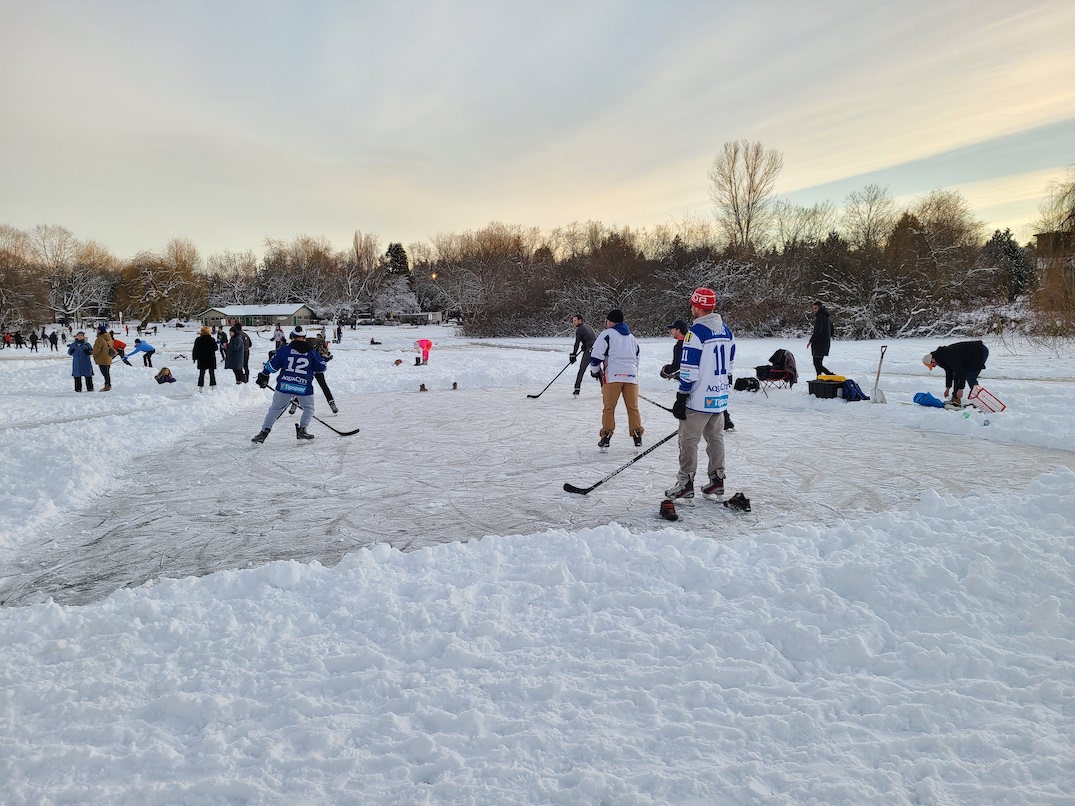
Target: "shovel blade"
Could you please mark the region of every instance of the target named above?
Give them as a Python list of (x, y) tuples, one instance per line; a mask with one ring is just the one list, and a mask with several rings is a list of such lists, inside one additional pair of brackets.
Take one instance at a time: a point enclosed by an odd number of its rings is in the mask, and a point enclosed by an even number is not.
[(871, 401), (874, 403), (888, 404), (887, 403), (884, 392), (879, 388), (875, 387), (871, 393)]

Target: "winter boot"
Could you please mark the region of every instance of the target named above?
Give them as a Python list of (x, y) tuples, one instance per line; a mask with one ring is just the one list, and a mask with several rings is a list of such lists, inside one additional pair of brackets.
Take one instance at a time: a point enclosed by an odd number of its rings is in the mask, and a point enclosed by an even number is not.
[(607, 449), (610, 445), (611, 433), (601, 435), (598, 443), (598, 447), (602, 449)]
[(574, 397), (578, 397), (580, 394), (580, 390), (581, 389), (578, 388), (574, 389), (573, 394)]
[(680, 501), (693, 503), (694, 494), (693, 479), (694, 478), (690, 477), (684, 482), (677, 481), (673, 487), (665, 491), (666, 497), (674, 501)]
[(724, 431), (735, 431), (735, 426), (731, 419), (729, 414), (726, 411), (725, 414)]
[(633, 442), (635, 447), (642, 447), (642, 434), (639, 432), (633, 432), (632, 435)]
[(737, 492), (729, 499), (722, 504), (727, 508), (746, 512), (750, 512), (751, 510), (750, 500), (744, 496), (742, 492)]
[(420, 366), (422, 362), (421, 361), (420, 357), (415, 357), (415, 366)]
[(333, 414), (338, 414), (338, 408), (334, 401), (329, 399), (328, 404)]
[(709, 500), (718, 500), (723, 498), (725, 492), (724, 479), (719, 477), (713, 476), (707, 485), (702, 488), (702, 493), (705, 498)]
[(670, 521), (676, 521), (679, 517), (675, 509), (675, 505), (673, 501), (668, 498), (661, 502), (659, 514), (663, 518)]
[(300, 440), (313, 440), (315, 437), (307, 432), (306, 428), (302, 427), (296, 423), (295, 425), (296, 431), (296, 438)]
[(951, 400), (944, 402), (944, 408), (952, 410), (959, 410), (962, 408), (962, 404), (960, 400), (953, 396)]
[(112, 388), (110, 384), (105, 384), (100, 391), (105, 392), (111, 391)]
[(271, 430), (272, 429), (264, 429), (251, 439), (252, 442), (260, 444), (260, 443), (264, 443)]

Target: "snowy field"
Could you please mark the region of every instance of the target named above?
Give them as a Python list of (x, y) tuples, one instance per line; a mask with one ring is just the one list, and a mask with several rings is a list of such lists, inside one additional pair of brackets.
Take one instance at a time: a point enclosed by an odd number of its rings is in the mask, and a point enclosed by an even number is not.
[[(635, 456), (622, 413), (608, 454), (597, 451), (600, 391), (588, 377), (579, 400), (571, 397), (574, 366), (537, 400), (531, 400), (566, 363), (570, 339), (472, 340), (442, 328), (347, 329), (327, 373), (341, 413), (332, 416), (318, 391), (318, 416), (339, 429), (362, 428), (346, 439), (313, 422), (314, 443), (299, 444), (286, 414), (262, 447), (252, 445), (271, 394), (218, 369), (218, 388), (199, 395), (188, 356), (195, 332), (161, 329), (154, 364), (171, 367), (180, 382), (158, 387), (149, 368), (115, 365), (111, 393), (74, 393), (67, 353), (0, 350), (0, 793), (1, 802), (177, 803), (950, 804), (1075, 803), (1075, 358), (993, 341), (982, 383), (1010, 407), (987, 417), (906, 405), (917, 391), (943, 392), (943, 374), (924, 370), (921, 354), (952, 339), (890, 342), (882, 379), (888, 405), (814, 399), (800, 386), (764, 394), (732, 393), (736, 432), (728, 434), (728, 492), (744, 491), (754, 510), (742, 515), (702, 499), (671, 525), (656, 514), (677, 467), (673, 440), (584, 497), (563, 492), (564, 481), (588, 487)], [(671, 406), (675, 388), (656, 373), (671, 358), (671, 338), (642, 340), (642, 395)], [(873, 387), (880, 342), (836, 343), (828, 366)], [(740, 376), (780, 347), (794, 351), (805, 381), (810, 368), (803, 340), (744, 340), (739, 345)], [(671, 414), (642, 401), (645, 448), (676, 430)], [(428, 366), (414, 367), (412, 342), (424, 336), (436, 343)], [(270, 347), (266, 332), (255, 337), (254, 369)]]

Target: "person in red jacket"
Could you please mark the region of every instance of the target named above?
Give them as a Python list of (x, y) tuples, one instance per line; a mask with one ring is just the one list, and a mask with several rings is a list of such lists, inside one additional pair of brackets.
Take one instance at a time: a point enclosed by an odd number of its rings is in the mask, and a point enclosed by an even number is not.
[(416, 357), (415, 366), (428, 364), (429, 355), (433, 345), (432, 341), (428, 339), (420, 339), (414, 342), (414, 348), (422, 353), (420, 358)]

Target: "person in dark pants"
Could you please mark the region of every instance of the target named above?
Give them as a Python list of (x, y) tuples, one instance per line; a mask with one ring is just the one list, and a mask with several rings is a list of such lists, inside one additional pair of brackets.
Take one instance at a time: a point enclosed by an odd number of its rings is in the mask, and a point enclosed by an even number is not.
[(243, 362), (245, 347), (241, 334), (237, 326), (233, 325), (230, 329), (230, 337), (227, 343), (224, 367), (233, 371), (235, 378), (235, 383), (238, 385), (244, 383)]
[(243, 383), (248, 383), (250, 375), (249, 366), (250, 353), (252, 348), (252, 341), (248, 334), (243, 330), (240, 324), (235, 325), (243, 341), (244, 346), (243, 363)]
[(829, 354), (831, 346), (831, 339), (834, 334), (834, 327), (828, 310), (820, 301), (813, 304), (814, 321), (812, 334), (806, 346), (810, 349), (816, 374), (821, 375), (832, 374), (830, 370), (823, 365), (824, 358)]
[(923, 363), (930, 371), (939, 365), (945, 370), (946, 378), (945, 398), (952, 392), (952, 399), (946, 404), (953, 408), (961, 408), (963, 391), (965, 387), (970, 391), (977, 385), (979, 375), (985, 367), (990, 352), (981, 340), (961, 342), (937, 348), (923, 357)]
[(576, 331), (576, 338), (569, 359), (570, 363), (575, 363), (578, 359), (580, 352), (582, 357), (575, 381), (573, 396), (578, 396), (580, 393), (582, 380), (589, 366), (592, 348), (596, 337), (594, 329), (584, 322), (581, 315), (576, 314), (570, 319)]
[(55, 330), (49, 334), (48, 339), (51, 347), (51, 351), (58, 351), (58, 343), (59, 339), (57, 334)]
[(200, 331), (200, 335), (195, 339), (192, 352), (192, 358), (199, 370), (198, 387), (201, 392), (204, 387), (205, 372), (209, 372), (210, 388), (216, 387), (215, 371), (217, 364), (216, 356), (218, 349), (217, 341), (212, 337), (209, 326), (203, 326)]
[(87, 391), (94, 392), (93, 379), (93, 363), (92, 359), (93, 347), (86, 339), (84, 331), (79, 331), (68, 347), (68, 352), (72, 357), (72, 373), (76, 392), (82, 392), (82, 382), (85, 377)]

